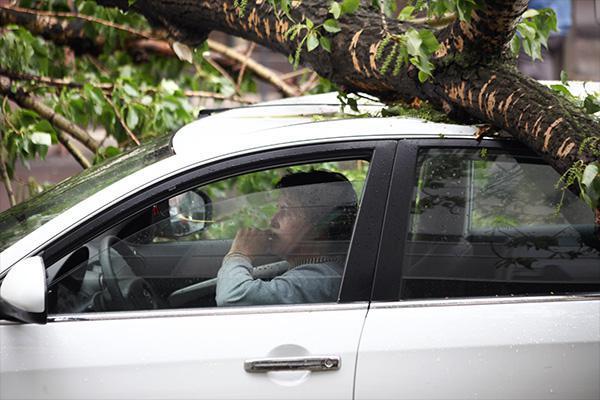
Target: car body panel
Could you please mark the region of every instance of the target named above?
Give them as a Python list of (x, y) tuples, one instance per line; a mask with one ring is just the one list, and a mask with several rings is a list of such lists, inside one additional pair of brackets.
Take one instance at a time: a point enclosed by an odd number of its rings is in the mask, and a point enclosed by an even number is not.
[[(287, 399), (351, 399), (358, 342), (368, 303), (352, 305), (323, 305), (200, 310), (178, 310), (88, 314), (83, 318), (56, 315), (48, 325), (23, 325), (0, 322), (0, 351), (2, 355), (0, 397), (4, 399), (27, 399), (50, 398), (73, 399), (123, 398), (193, 399)], [(249, 373), (244, 370), (244, 363), (247, 359), (333, 355), (341, 357), (341, 368), (334, 371), (286, 371), (262, 373)]]
[(600, 296), (595, 299), (558, 297), (539, 298), (483, 299), (391, 302), (372, 304), (361, 339), (356, 380), (356, 399), (442, 399), (447, 398), (476, 399), (599, 399), (600, 392)]

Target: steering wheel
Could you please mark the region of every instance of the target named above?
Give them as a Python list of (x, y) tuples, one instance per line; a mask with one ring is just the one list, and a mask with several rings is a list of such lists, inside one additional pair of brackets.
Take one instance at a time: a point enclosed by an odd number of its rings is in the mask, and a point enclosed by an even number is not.
[[(217, 283), (217, 278), (212, 278), (207, 280), (184, 287), (171, 293), (168, 298), (168, 302), (171, 307), (178, 307), (209, 295), (215, 295)], [(290, 269), (289, 263), (285, 261), (279, 261), (277, 262), (271, 263), (255, 267), (252, 272), (253, 279), (271, 279), (284, 273)]]
[[(110, 295), (112, 306), (119, 310), (137, 309), (156, 309), (159, 305), (159, 298), (149, 283), (139, 276), (144, 269), (144, 260), (134, 252), (124, 241), (113, 235), (108, 235), (101, 240), (100, 247), (99, 259), (103, 276), (103, 281)], [(112, 248), (121, 255), (133, 272), (133, 276), (129, 277), (121, 277), (117, 276), (111, 256), (110, 251)]]

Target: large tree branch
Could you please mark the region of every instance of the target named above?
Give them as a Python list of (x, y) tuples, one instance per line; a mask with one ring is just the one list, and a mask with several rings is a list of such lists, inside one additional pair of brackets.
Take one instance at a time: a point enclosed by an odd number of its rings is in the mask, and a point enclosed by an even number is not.
[(68, 134), (58, 128), (57, 135), (58, 141), (66, 148), (73, 157), (80, 165), (84, 169), (91, 167), (91, 163), (82, 153), (76, 146), (71, 139)]
[(473, 10), (470, 22), (457, 20), (439, 33), (438, 37), (444, 46), (440, 54), (452, 54), (468, 52), (470, 56), (478, 60), (489, 61), (490, 57), (506, 59), (511, 56), (509, 46), (511, 40), (515, 33), (520, 17), (527, 9), (529, 0), (488, 0), (480, 2), (481, 6)]
[(0, 94), (7, 96), (21, 107), (34, 111), (42, 117), (47, 120), (58, 130), (63, 130), (83, 144), (94, 153), (98, 151), (99, 147), (99, 143), (88, 134), (85, 130), (56, 112), (52, 109), (21, 89), (13, 90), (11, 80), (4, 76), (0, 76)]
[[(386, 34), (402, 34), (410, 25), (387, 19), (384, 28), (379, 11), (363, 4), (354, 14), (342, 16), (339, 21), (342, 32), (331, 36), (331, 53), (318, 48), (311, 52), (302, 49), (301, 62), (350, 91), (363, 91), (386, 100), (419, 97), (450, 113), (463, 113), (505, 129), (545, 157), (562, 173), (576, 160), (594, 161), (594, 149), (586, 148), (579, 154), (580, 145), (585, 137), (600, 131), (600, 123), (584, 114), (566, 101), (540, 84), (522, 76), (507, 61), (506, 47), (513, 35), (519, 18), (526, 8), (528, 0), (489, 0), (473, 12), (471, 24), (457, 21), (437, 34), (443, 44), (434, 61), (436, 69), (431, 80), (420, 85), (417, 68), (406, 64), (400, 70), (382, 72), (382, 60), (376, 58), (376, 54)], [(153, 21), (160, 21), (163, 27), (194, 44), (194, 29), (217, 30), (242, 37), (285, 54), (293, 54), (302, 39), (301, 34), (293, 40), (286, 34), (293, 23), (285, 17), (278, 18), (267, 1), (249, 1), (242, 16), (233, 0), (209, 1), (161, 0), (137, 0), (132, 7)], [(295, 21), (302, 21), (306, 17), (318, 24), (328, 18), (328, 2), (321, 0), (305, 0), (292, 5), (291, 14)]]

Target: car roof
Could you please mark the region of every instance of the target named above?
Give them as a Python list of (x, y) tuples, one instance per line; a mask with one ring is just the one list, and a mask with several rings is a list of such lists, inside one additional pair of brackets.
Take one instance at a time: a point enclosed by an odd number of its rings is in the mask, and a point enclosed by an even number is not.
[[(383, 104), (363, 97), (356, 98), (360, 112), (353, 112), (346, 107), (343, 113), (336, 92), (317, 95), (271, 101), (215, 113), (186, 125), (174, 134), (172, 142), (174, 151), (179, 156), (198, 159), (214, 157), (218, 154), (237, 153), (244, 150), (304, 142), (306, 143), (335, 140), (404, 137), (425, 137), (438, 138), (441, 134), (445, 137), (473, 137), (477, 130), (475, 126), (437, 123), (418, 118), (398, 117), (380, 117)], [(207, 137), (207, 133), (218, 132), (218, 137)], [(205, 152), (206, 144), (210, 144), (210, 151)]]

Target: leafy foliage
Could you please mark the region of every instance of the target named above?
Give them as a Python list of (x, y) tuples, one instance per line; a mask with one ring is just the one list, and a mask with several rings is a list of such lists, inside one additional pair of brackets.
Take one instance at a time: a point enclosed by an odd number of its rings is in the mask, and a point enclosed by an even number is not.
[(471, 17), (471, 12), (478, 7), (478, 2), (475, 0), (436, 0), (432, 1), (420, 0), (411, 0), (398, 14), (398, 19), (403, 20), (409, 20), (416, 14), (420, 12), (426, 12), (428, 17), (442, 17), (450, 13), (456, 15), (461, 21), (470, 21)]
[[(1, 28), (0, 41), (0, 75), (12, 76), (12, 89), (27, 93), (87, 131), (99, 130), (106, 133), (100, 148), (92, 157), (94, 163), (115, 155), (124, 149), (136, 145), (136, 139), (142, 142), (154, 137), (169, 133), (194, 119), (200, 104), (185, 94), (192, 91), (204, 91), (227, 96), (243, 91), (255, 91), (251, 73), (247, 73), (238, 88), (202, 56), (207, 50), (206, 44), (194, 50), (191, 65), (171, 56), (167, 57), (136, 47), (133, 41), (153, 32), (146, 20), (136, 13), (123, 13), (116, 9), (101, 7), (93, 1), (79, 0), (72, 2), (64, 0), (35, 1), (21, 0), (16, 6), (40, 12), (51, 13), (48, 17), (76, 25), (81, 41), (99, 45), (89, 51), (53, 43), (20, 26), (10, 25)], [(36, 157), (44, 158), (50, 145), (58, 142), (58, 133), (53, 125), (34, 111), (10, 105), (6, 97), (0, 98), (2, 102), (0, 151), (9, 177), (13, 177), (16, 162), (26, 163)], [(55, 16), (51, 14), (68, 13), (97, 21)]]
[[(556, 187), (563, 192), (563, 197), (557, 208), (558, 211), (562, 206), (565, 192), (572, 186), (577, 186), (580, 196), (590, 208), (595, 209), (600, 208), (600, 162), (596, 161), (586, 164), (580, 160), (570, 167), (561, 177)], [(582, 142), (578, 152), (581, 153), (586, 149), (590, 149), (593, 155), (600, 159), (600, 137), (589, 137)]]
[(398, 75), (403, 65), (412, 64), (419, 70), (418, 76), (420, 81), (424, 82), (432, 76), (433, 65), (429, 60), (432, 54), (438, 49), (440, 45), (433, 33), (426, 29), (418, 30), (411, 28), (401, 35), (388, 35), (380, 42), (376, 56), (377, 61), (384, 60), (378, 70), (385, 75), (393, 65), (393, 76)]
[[(331, 43), (330, 36), (340, 32), (341, 28), (338, 21), (344, 14), (353, 14), (358, 8), (361, 3), (357, 0), (343, 0), (342, 2), (332, 1), (328, 11), (331, 16), (320, 24), (316, 24), (304, 15), (302, 21), (291, 26), (285, 36), (290, 40), (299, 40), (296, 50), (293, 55), (289, 55), (289, 59), (296, 69), (299, 64), (301, 55), (304, 46), (309, 53), (310, 52), (320, 47), (327, 52), (331, 52)], [(293, 23), (294, 21), (288, 11), (286, 15)]]
[(526, 11), (522, 17), (522, 21), (518, 24), (517, 29), (518, 35), (515, 36), (511, 42), (511, 48), (514, 54), (518, 54), (522, 45), (526, 54), (530, 56), (533, 60), (541, 59), (541, 52), (542, 46), (547, 48), (547, 42), (551, 32), (555, 32), (558, 30), (557, 25), (557, 18), (554, 10), (548, 8), (539, 10), (531, 9)]

